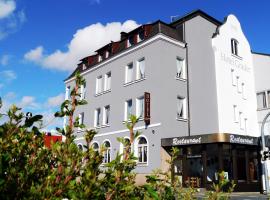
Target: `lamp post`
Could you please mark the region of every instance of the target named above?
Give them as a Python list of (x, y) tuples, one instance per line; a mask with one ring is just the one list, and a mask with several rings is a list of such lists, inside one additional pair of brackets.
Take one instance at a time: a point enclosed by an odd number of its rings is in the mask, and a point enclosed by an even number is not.
[[(269, 188), (269, 180), (268, 169), (270, 166), (270, 161), (268, 157), (265, 161), (263, 161), (262, 165), (263, 169), (262, 172), (263, 170), (263, 176), (264, 174), (263, 179), (265, 180), (262, 180), (264, 184), (262, 185), (265, 185), (265, 190), (266, 194), (269, 194), (270, 193)], [(262, 122), (261, 129), (262, 146), (262, 152), (269, 151), (266, 148), (265, 144), (264, 129), (265, 124), (268, 117), (270, 116), (270, 112), (268, 113), (267, 113)]]

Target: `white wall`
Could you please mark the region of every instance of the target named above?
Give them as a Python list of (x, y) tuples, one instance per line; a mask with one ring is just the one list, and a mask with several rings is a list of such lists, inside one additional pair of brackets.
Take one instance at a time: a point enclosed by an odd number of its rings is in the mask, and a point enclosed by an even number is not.
[[(237, 18), (233, 15), (229, 15), (223, 25), (218, 28), (217, 33), (212, 40), (212, 44), (215, 55), (216, 78), (217, 86), (218, 105), (219, 127), (221, 133), (229, 133), (254, 136), (259, 136), (256, 109), (256, 99), (254, 81), (254, 76), (253, 61), (250, 46), (245, 36), (242, 31), (241, 26)], [(238, 112), (242, 112), (243, 117), (247, 119), (247, 130), (240, 128), (240, 122), (236, 123), (234, 120), (234, 111), (233, 107), (235, 104), (238, 108)], [(232, 54), (231, 47), (231, 40), (232, 38), (236, 39), (239, 43), (238, 47), (239, 57)], [(232, 81), (232, 75), (231, 70), (234, 70), (234, 76), (239, 76), (240, 85), (240, 92), (238, 92), (237, 86), (233, 86)], [(241, 83), (245, 84), (246, 99), (244, 99), (241, 89)], [(239, 115), (237, 112), (237, 118)]]

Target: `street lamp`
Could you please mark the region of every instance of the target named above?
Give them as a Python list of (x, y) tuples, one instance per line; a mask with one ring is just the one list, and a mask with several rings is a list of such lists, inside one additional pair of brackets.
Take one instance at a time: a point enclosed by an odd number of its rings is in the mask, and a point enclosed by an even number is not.
[[(266, 194), (269, 194), (270, 193), (269, 188), (270, 190), (269, 185), (268, 169), (270, 166), (270, 162), (269, 158), (265, 158), (267, 159), (264, 162), (263, 160), (262, 167), (263, 175), (265, 175), (261, 178), (265, 180), (262, 180), (264, 184), (262, 185), (265, 185), (265, 190)], [(269, 151), (270, 150), (266, 149), (265, 142), (264, 131), (264, 127), (267, 119), (270, 115), (270, 111), (264, 118), (262, 122), (261, 129), (262, 146), (262, 149), (263, 155), (265, 151)]]

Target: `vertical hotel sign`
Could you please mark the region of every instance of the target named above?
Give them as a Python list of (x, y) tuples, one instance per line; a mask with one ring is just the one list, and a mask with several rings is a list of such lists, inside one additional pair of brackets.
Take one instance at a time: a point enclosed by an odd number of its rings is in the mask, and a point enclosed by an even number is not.
[(144, 106), (145, 104), (144, 109), (145, 109), (144, 112), (144, 118), (145, 124), (149, 125), (150, 123), (150, 93), (146, 92), (144, 94)]

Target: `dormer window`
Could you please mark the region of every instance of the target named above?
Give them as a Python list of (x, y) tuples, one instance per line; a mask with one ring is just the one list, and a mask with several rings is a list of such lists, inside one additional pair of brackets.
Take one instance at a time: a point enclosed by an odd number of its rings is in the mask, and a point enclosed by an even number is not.
[(134, 44), (134, 39), (133, 35), (129, 37), (128, 38), (127, 43), (127, 47), (133, 46)]
[(233, 55), (239, 56), (238, 53), (238, 44), (239, 44), (237, 40), (235, 39), (231, 39), (231, 50)]
[(86, 70), (86, 64), (84, 62), (82, 65), (82, 70)]
[(101, 62), (103, 59), (101, 55), (98, 55), (98, 62)]
[(137, 36), (137, 41), (139, 42), (143, 40), (144, 40), (144, 30), (141, 31), (140, 30)]
[(105, 58), (108, 58), (110, 53), (108, 52), (110, 51), (106, 51), (105, 54)]

